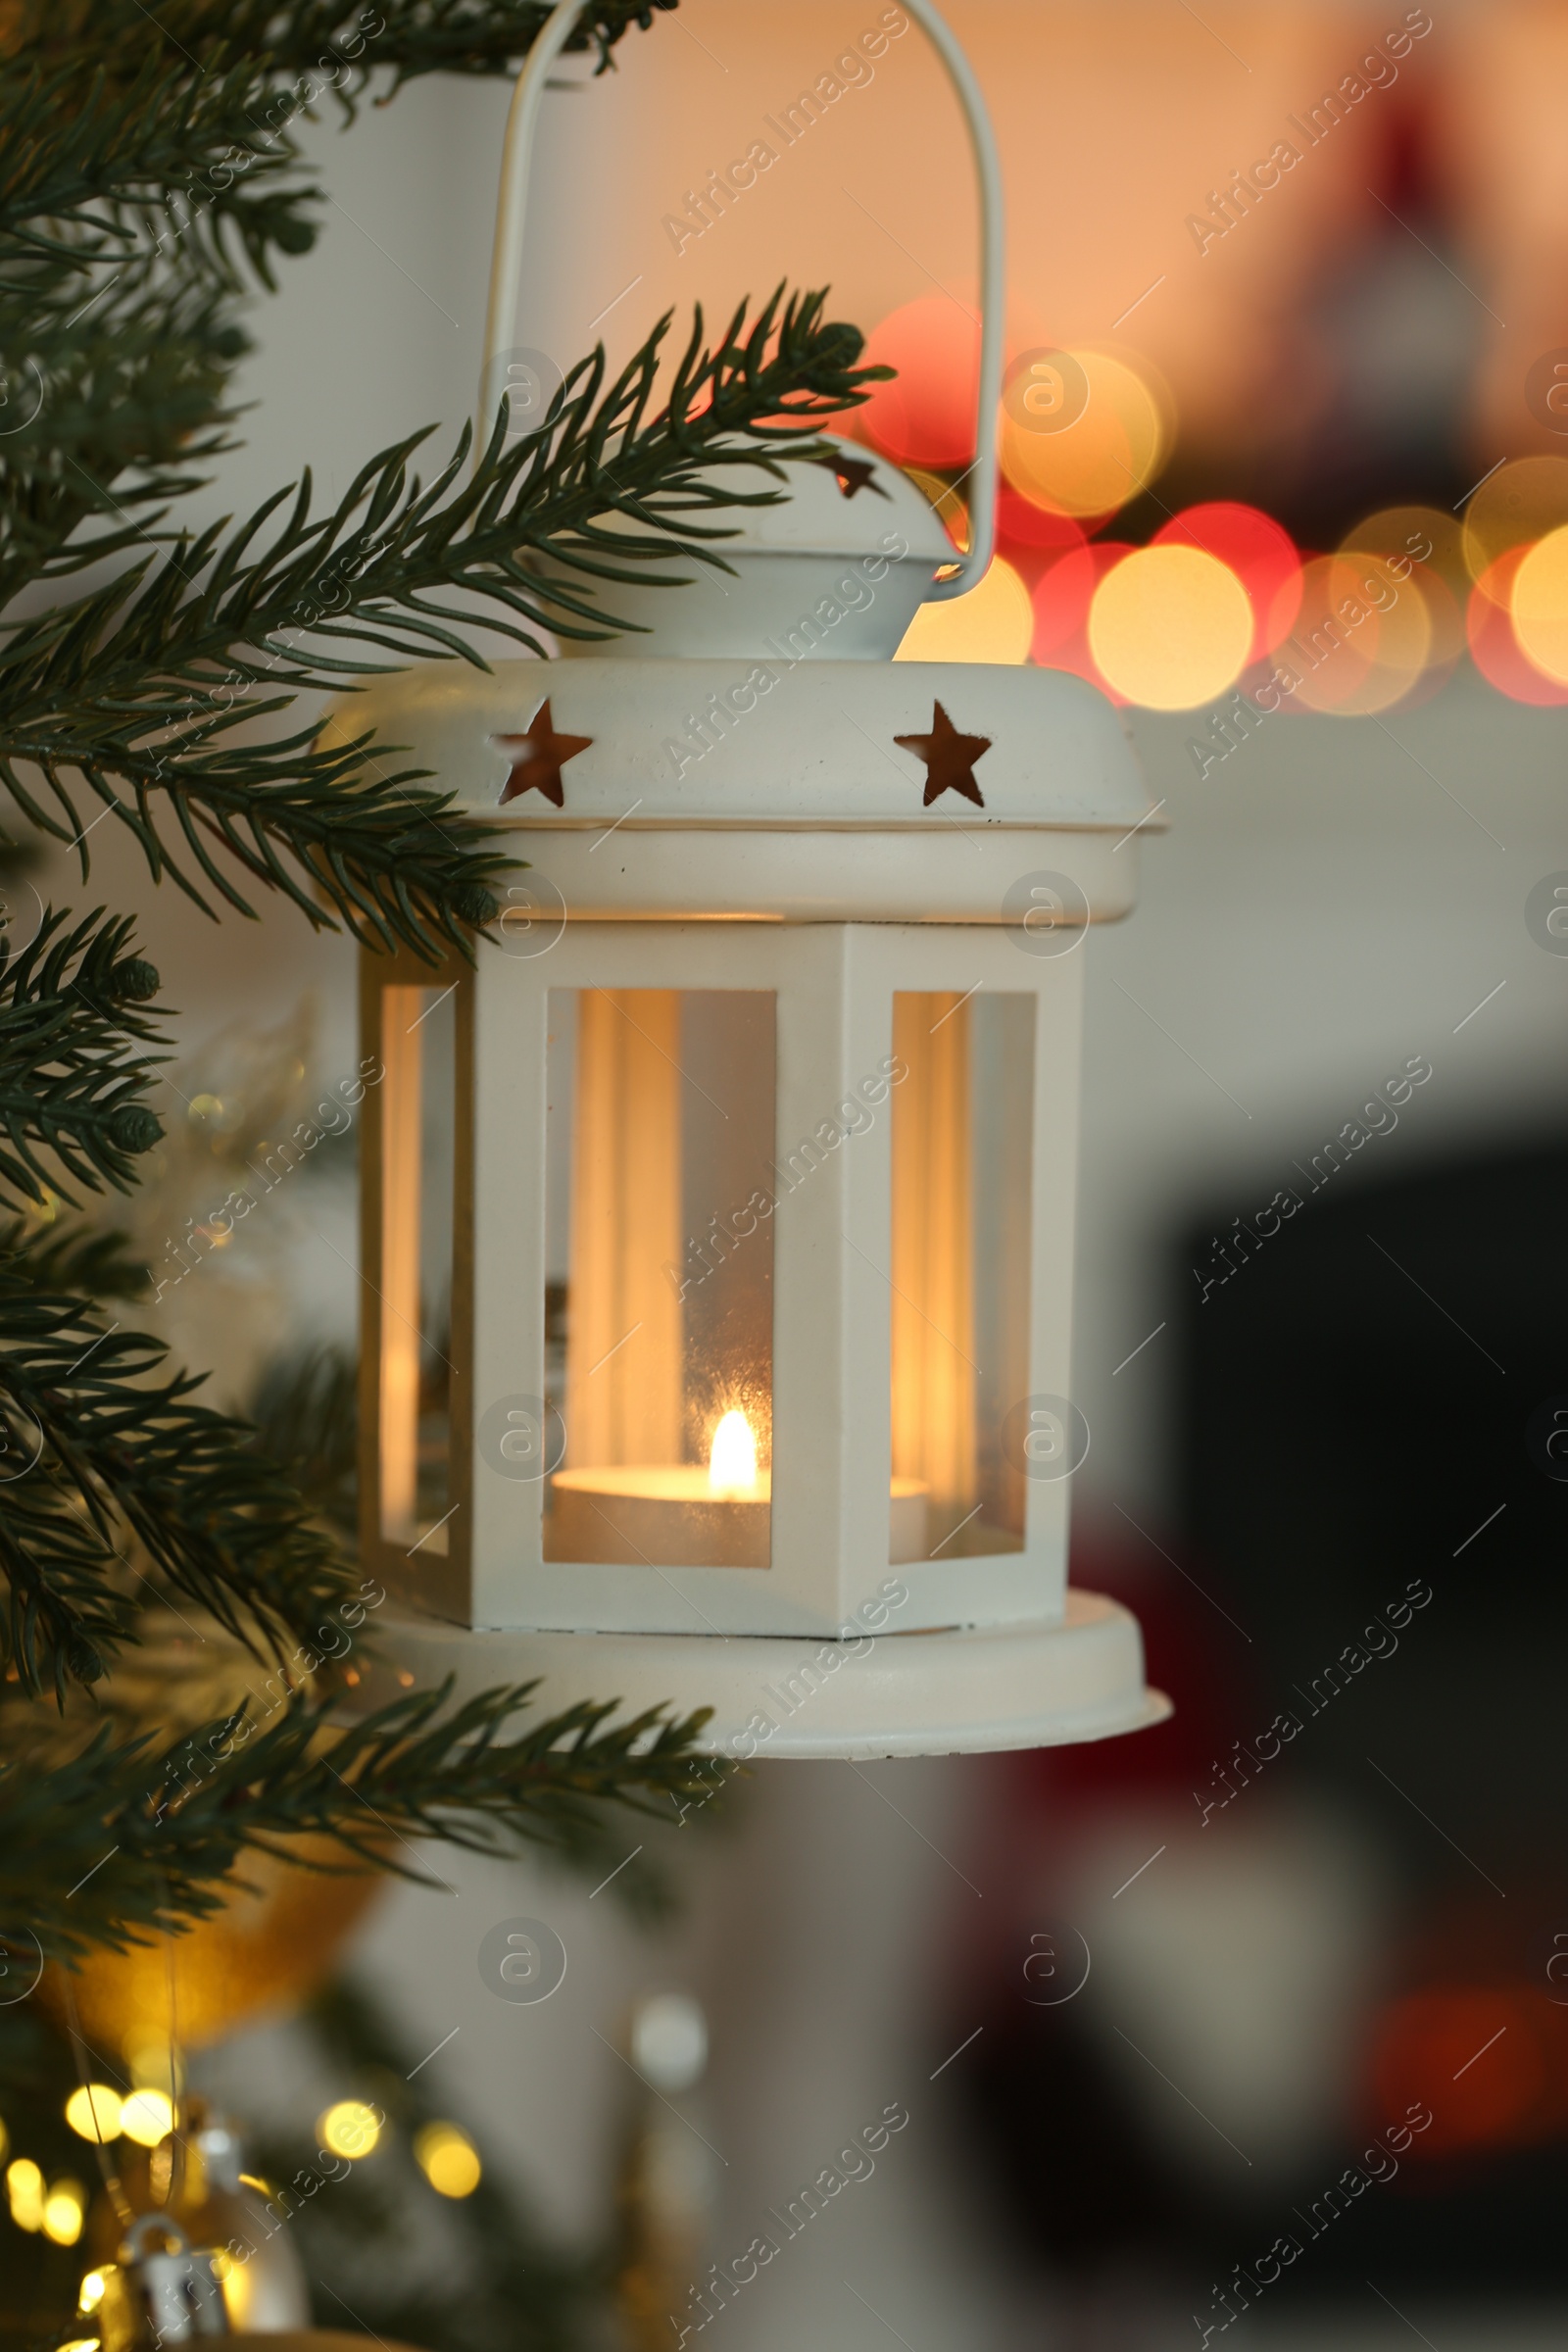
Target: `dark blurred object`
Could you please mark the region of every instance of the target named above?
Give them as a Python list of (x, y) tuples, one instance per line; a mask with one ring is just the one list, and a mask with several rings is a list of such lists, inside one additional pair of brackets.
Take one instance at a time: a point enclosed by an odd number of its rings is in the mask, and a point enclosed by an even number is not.
[[(1451, 1160), (1407, 1179), (1376, 1181), (1352, 1165), (1326, 1177), (1265, 1246), (1228, 1245), (1236, 1269), (1200, 1300), (1191, 1268), (1214, 1272), (1213, 1234), (1232, 1232), (1235, 1203), (1221, 1203), (1195, 1228), (1177, 1263), (1185, 1537), (1209, 1566), (1217, 1595), (1253, 1633), (1275, 1704), (1297, 1705), (1306, 1731), (1290, 1752), (1296, 1781), (1373, 1828), (1403, 1913), (1368, 2035), (1363, 2108), (1370, 2128), (1421, 2097), (1435, 2117), (1395, 2184), (1360, 2207), (1313, 2256), (1312, 2281), (1329, 2287), (1375, 2262), (1379, 2276), (1472, 2292), (1560, 2285), (1559, 2219), (1568, 2182), (1568, 2010), (1558, 1954), (1568, 1951), (1568, 1783), (1561, 1764), (1561, 1697), (1568, 1643), (1568, 1492), (1539, 1441), (1540, 1411), (1568, 1393), (1568, 1147), (1556, 1139)], [(1433, 1595), (1374, 1670), (1344, 1672), (1345, 1653), (1413, 1581)]]

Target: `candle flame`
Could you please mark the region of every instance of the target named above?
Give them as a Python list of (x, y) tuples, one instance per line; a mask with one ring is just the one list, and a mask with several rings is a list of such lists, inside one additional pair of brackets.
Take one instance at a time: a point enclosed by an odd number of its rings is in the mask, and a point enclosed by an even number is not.
[(745, 1414), (739, 1410), (729, 1410), (721, 1418), (713, 1435), (709, 1471), (710, 1485), (712, 1490), (730, 1493), (755, 1491), (758, 1477), (756, 1439)]

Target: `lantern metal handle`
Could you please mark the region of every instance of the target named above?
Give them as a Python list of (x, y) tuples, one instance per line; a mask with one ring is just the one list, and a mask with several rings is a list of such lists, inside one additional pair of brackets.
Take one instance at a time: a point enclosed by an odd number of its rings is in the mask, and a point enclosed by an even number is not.
[[(1000, 164), (988, 109), (973, 68), (932, 0), (901, 0), (901, 5), (921, 25), (948, 71), (969, 131), (979, 182), (982, 249), (981, 346), (976, 461), (977, 495), (969, 499), (970, 546), (956, 559), (953, 573), (933, 586), (926, 601), (947, 601), (978, 583), (994, 553), (1005, 292), (1004, 211)], [(561, 0), (535, 41), (515, 85), (505, 135), (492, 263), (477, 439), (482, 450), (491, 426), (497, 362), (514, 345), (534, 136), (548, 74), (564, 50), (583, 11), (584, 0)]]

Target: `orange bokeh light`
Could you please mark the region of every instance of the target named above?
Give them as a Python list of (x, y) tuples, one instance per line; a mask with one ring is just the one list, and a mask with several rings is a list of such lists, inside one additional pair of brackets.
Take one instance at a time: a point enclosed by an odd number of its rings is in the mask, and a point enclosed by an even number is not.
[(1300, 604), (1301, 560), (1286, 529), (1258, 509), (1238, 502), (1218, 501), (1196, 505), (1171, 517), (1154, 535), (1152, 545), (1181, 544), (1200, 548), (1228, 565), (1241, 581), (1253, 609), (1254, 630), (1250, 659), (1258, 661), (1294, 626)]
[(1558, 707), (1568, 703), (1568, 687), (1549, 678), (1524, 654), (1515, 634), (1510, 608), (1513, 579), (1528, 550), (1517, 544), (1491, 564), (1478, 580), (1469, 599), (1466, 619), (1469, 648), (1476, 666), (1492, 685), (1515, 701), (1538, 707)]
[(1429, 2158), (1483, 2148), (1524, 2144), (1552, 2132), (1563, 2114), (1565, 2083), (1553, 2078), (1534, 2003), (1512, 1986), (1458, 1985), (1433, 1985), (1395, 1999), (1379, 2018), (1372, 2059), (1373, 2097), (1379, 2115), (1399, 2116), (1409, 2105), (1425, 2104), (1433, 2123), (1413, 2140), (1407, 2156)]
[(1247, 664), (1254, 629), (1253, 608), (1238, 575), (1218, 559), (1196, 546), (1179, 544), (1150, 544), (1108, 570), (1096, 589), (1088, 617), (1089, 646), (1102, 672), (1128, 700), (1159, 710), (1191, 710), (1227, 692)]
[(1128, 358), (1088, 348), (1071, 353), (1087, 381), (1087, 400), (1071, 422), (1056, 429), (1035, 429), (1004, 411), (1002, 429), (1002, 466), (1011, 487), (1045, 510), (1080, 517), (1104, 517), (1129, 502), (1157, 475), (1172, 441), (1166, 401)]

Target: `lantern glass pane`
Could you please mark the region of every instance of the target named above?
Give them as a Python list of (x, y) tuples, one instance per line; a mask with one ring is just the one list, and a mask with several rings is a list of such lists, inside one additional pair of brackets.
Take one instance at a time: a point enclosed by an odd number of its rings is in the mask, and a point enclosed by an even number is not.
[(767, 1568), (771, 1557), (772, 1223), (776, 1015), (771, 992), (589, 988), (549, 992), (546, 1221), (547, 1399), (564, 1426), (564, 1455), (546, 1485), (545, 1559), (675, 1566)]
[(912, 1556), (900, 1538), (899, 1517), (924, 1510), (925, 1554), (941, 1561), (1022, 1550), (1026, 1482), (1003, 1454), (1002, 1438), (1008, 1412), (1029, 1394), (1029, 1325), (1035, 998), (1026, 994), (901, 992), (894, 997), (894, 1050), (908, 1073), (894, 1090), (892, 1148), (892, 1388), (894, 1561)]
[(456, 991), (453, 987), (390, 985), (381, 992), (382, 1163), (380, 1299), (380, 1516), (383, 1541), (442, 1553), (450, 1497), (451, 1316), (455, 1190)]

